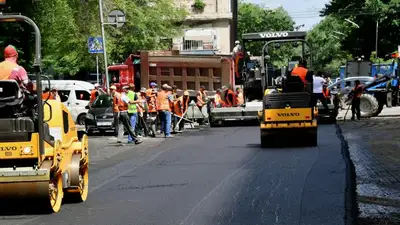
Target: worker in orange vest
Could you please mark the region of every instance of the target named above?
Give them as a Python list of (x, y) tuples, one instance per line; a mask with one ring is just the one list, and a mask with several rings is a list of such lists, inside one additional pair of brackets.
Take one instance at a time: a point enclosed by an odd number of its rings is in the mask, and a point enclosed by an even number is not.
[(97, 82), (95, 85), (94, 83), (94, 88), (95, 89), (91, 90), (90, 97), (90, 101), (89, 103), (90, 105), (93, 104), (93, 103), (98, 96), (99, 94), (98, 90), (100, 86)]
[(8, 45), (4, 50), (4, 56), (5, 60), (4, 61), (0, 63), (0, 80), (15, 80), (21, 88), (23, 90), (27, 90), (31, 92), (33, 91), (33, 85), (30, 81), (28, 77), (27, 72), (22, 66), (18, 65), (17, 61), (18, 59), (18, 53), (15, 47), (11, 45)]
[(225, 106), (228, 107), (233, 107), (237, 106), (237, 100), (236, 95), (233, 90), (232, 90), (226, 86), (225, 85), (222, 89), (224, 92), (225, 102)]
[[(113, 96), (113, 104), (114, 120), (116, 128), (118, 133), (117, 138), (117, 144), (118, 146), (122, 146), (122, 139), (124, 135), (124, 130), (126, 129), (131, 137), (135, 138), (135, 144), (139, 144), (143, 142), (142, 141), (138, 139), (135, 133), (130, 124), (130, 122), (128, 114), (128, 105), (130, 102), (130, 100), (126, 93), (121, 94), (117, 92), (117, 88), (114, 85), (110, 87), (112, 98)], [(124, 92), (128, 92), (128, 88), (124, 88)]]
[(197, 94), (197, 103), (196, 103), (200, 110), (200, 112), (202, 108), (206, 103), (206, 97), (207, 99), (205, 92), (205, 88), (204, 86), (200, 86), (200, 89)]
[(43, 92), (42, 95), (42, 100), (54, 100), (55, 98), (55, 97), (48, 87), (46, 87)]
[(146, 90), (147, 92), (146, 88), (143, 87), (140, 89), (139, 100), (142, 100), (142, 102), (138, 104), (138, 116), (137, 129), (138, 137), (142, 136), (142, 132), (145, 126), (145, 124), (144, 124), (147, 120), (148, 108)]
[(222, 100), (221, 93), (221, 89), (217, 89), (216, 92), (216, 94), (214, 96), (214, 107), (223, 107), (224, 105), (224, 101)]
[(323, 87), (323, 92), (322, 92), (324, 97), (325, 97), (327, 104), (330, 104), (331, 102), (331, 97), (329, 87), (328, 89), (327, 84), (324, 84)]
[(312, 82), (312, 76), (309, 72), (307, 68), (307, 62), (304, 60), (300, 60), (300, 61), (297, 67), (294, 68), (291, 72), (291, 76), (297, 76), (301, 79), (305, 86), (306, 86), (307, 82), (313, 83)]
[(186, 113), (188, 109), (189, 97), (189, 93), (188, 91), (184, 91), (183, 96), (178, 97), (176, 102), (174, 104), (174, 113), (180, 117), (175, 117), (173, 128), (174, 129), (175, 129), (177, 121), (181, 120), (180, 121), (179, 126), (179, 130), (177, 131), (181, 132), (184, 127), (184, 121), (185, 120), (181, 119)]
[(172, 90), (172, 89), (173, 88), (166, 84), (164, 84), (161, 91), (157, 93), (157, 109), (161, 123), (161, 130), (164, 134), (165, 138), (169, 138), (174, 136), (171, 135), (171, 118), (172, 120), (171, 113), (171, 109), (170, 104), (173, 100), (172, 95), (167, 93)]
[(237, 88), (236, 89), (236, 95), (237, 101), (237, 105), (243, 105), (244, 103), (244, 98), (242, 89), (239, 87)]
[(352, 120), (355, 120), (355, 116), (357, 116), (357, 120), (360, 120), (361, 116), (360, 105), (361, 97), (363, 92), (363, 88), (359, 80), (357, 80), (354, 82), (355, 86), (348, 95), (351, 96), (352, 100), (351, 99)]

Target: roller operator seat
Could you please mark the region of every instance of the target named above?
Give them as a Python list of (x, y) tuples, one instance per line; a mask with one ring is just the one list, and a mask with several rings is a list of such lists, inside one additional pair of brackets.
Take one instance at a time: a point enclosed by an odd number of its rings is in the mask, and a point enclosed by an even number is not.
[(3, 118), (18, 117), (18, 113), (20, 113), (23, 108), (24, 95), (18, 84), (15, 80), (0, 80), (0, 118)]

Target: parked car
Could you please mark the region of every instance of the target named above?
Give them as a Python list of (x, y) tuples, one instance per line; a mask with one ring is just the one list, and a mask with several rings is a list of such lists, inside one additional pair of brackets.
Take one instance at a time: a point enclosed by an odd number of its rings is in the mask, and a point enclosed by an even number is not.
[(87, 106), (88, 111), (85, 118), (85, 123), (86, 133), (90, 134), (96, 131), (102, 132), (111, 131), (116, 132), (114, 120), (114, 115), (112, 109), (112, 97), (106, 94), (100, 94), (96, 99), (91, 106)]
[(94, 89), (94, 85), (88, 82), (77, 80), (50, 80), (50, 87), (48, 87), (48, 80), (42, 80), (42, 86), (43, 90), (46, 88), (56, 88), (60, 97), (61, 101), (67, 108), (71, 113), (72, 118), (76, 123), (80, 125), (84, 125), (86, 116), (87, 109), (84, 107), (89, 104), (90, 98), (90, 90)]

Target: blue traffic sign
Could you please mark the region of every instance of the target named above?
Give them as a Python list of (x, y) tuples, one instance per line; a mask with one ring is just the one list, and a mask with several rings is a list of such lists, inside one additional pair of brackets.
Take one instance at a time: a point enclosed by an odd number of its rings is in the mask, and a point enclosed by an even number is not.
[(100, 37), (89, 37), (88, 40), (88, 45), (89, 53), (94, 54), (99, 53), (103, 53), (103, 39)]

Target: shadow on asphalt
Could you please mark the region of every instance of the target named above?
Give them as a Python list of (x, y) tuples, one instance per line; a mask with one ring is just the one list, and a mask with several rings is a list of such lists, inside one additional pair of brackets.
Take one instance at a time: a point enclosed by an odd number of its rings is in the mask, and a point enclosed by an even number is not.
[[(0, 207), (0, 216), (9, 216), (12, 218), (6, 218), (9, 219), (13, 219), (12, 217), (15, 217), (15, 219), (21, 219), (21, 216), (28, 215), (43, 215), (52, 214), (52, 212), (50, 212), (46, 206), (46, 202), (39, 202), (36, 200), (20, 200), (16, 201), (15, 199), (12, 199), (7, 201), (7, 203), (3, 202)], [(65, 202), (63, 200), (63, 205), (68, 204), (77, 204), (79, 203)]]

